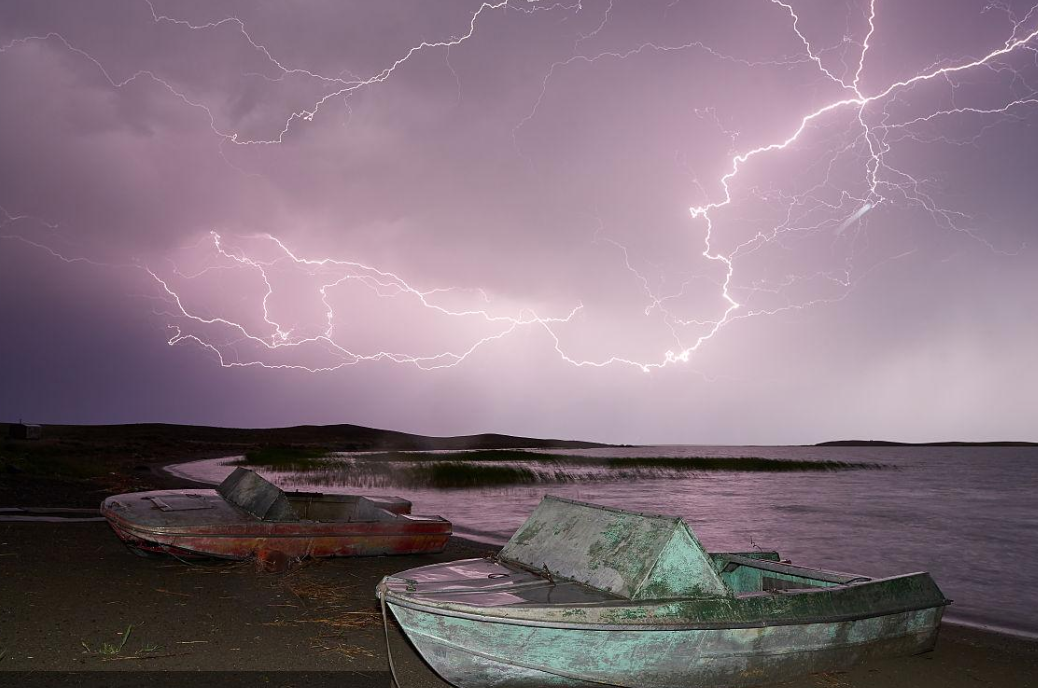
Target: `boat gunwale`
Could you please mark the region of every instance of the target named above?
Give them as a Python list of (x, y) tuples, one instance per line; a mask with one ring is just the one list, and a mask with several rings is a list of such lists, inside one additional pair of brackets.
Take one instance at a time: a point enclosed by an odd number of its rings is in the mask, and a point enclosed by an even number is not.
[[(469, 612), (453, 608), (421, 603), (382, 588), (388, 606), (396, 605), (415, 611), (442, 616), (491, 623), (535, 627), (594, 631), (662, 631), (671, 632), (701, 630), (716, 630), (841, 623), (895, 615), (931, 609), (940, 609), (951, 604), (951, 600), (944, 598), (940, 602), (910, 605), (880, 610), (876, 612), (810, 617), (780, 617), (773, 619), (757, 619), (750, 621), (686, 622), (639, 624), (605, 622), (545, 621)], [(633, 606), (610, 602), (600, 603), (574, 603), (566, 607), (593, 608)], [(522, 609), (548, 608), (548, 605), (524, 605)]]
[[(726, 563), (722, 570), (733, 564), (737, 567), (753, 568), (758, 570), (801, 577), (839, 585), (861, 582), (870, 582), (876, 580), (885, 580), (862, 575), (803, 566), (795, 564), (748, 557), (742, 554), (732, 553), (711, 553), (711, 557), (722, 560)], [(924, 571), (898, 575), (918, 575)]]
[[(422, 527), (404, 530), (400, 528), (394, 528), (388, 532), (368, 532), (358, 531), (348, 532), (330, 530), (326, 531), (302, 528), (290, 531), (239, 532), (201, 532), (194, 530), (173, 530), (161, 527), (151, 527), (142, 525), (115, 514), (101, 512), (103, 516), (110, 522), (125, 530), (152, 535), (160, 535), (164, 538), (236, 538), (241, 539), (264, 538), (349, 538), (349, 536), (362, 536), (368, 534), (382, 538), (404, 538), (416, 535), (453, 535), (454, 531), (448, 520), (418, 522)], [(282, 525), (317, 523), (327, 523), (333, 525), (364, 525), (376, 523), (394, 524), (398, 521), (357, 521), (353, 522), (321, 521), (283, 521), (276, 524)], [(276, 523), (272, 521), (256, 521), (260, 523)]]
[[(371, 536), (386, 537), (405, 537), (419, 535), (453, 535), (453, 527), (451, 522), (441, 517), (424, 517), (431, 520), (414, 520), (403, 518), (381, 521), (324, 521), (304, 520), (277, 522), (258, 519), (246, 526), (253, 529), (256, 525), (267, 525), (269, 530), (258, 532), (235, 531), (209, 532), (194, 530), (184, 530), (183, 527), (152, 526), (141, 524), (111, 510), (102, 507), (100, 514), (111, 523), (125, 530), (136, 533), (166, 537), (202, 538), (279, 538), (364, 536), (373, 524), (384, 524), (395, 528), (385, 528), (388, 532), (371, 532)], [(353, 532), (343, 532), (342, 526), (353, 526)], [(287, 530), (291, 526), (298, 526), (293, 530)], [(209, 527), (203, 524), (195, 527)], [(406, 528), (401, 528), (401, 524), (406, 524)], [(315, 525), (325, 527), (315, 529)]]

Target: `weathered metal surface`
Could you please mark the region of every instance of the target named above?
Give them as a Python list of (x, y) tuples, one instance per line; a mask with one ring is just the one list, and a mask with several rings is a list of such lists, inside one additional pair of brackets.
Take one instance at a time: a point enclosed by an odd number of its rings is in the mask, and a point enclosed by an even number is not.
[[(615, 509), (596, 517), (585, 513), (590, 504), (575, 512), (552, 499), (547, 509), (535, 511), (537, 529), (520, 528), (523, 548), (505, 547), (501, 559), (467, 560), (411, 569), (383, 579), (378, 592), (423, 657), (445, 679), (462, 688), (613, 685), (634, 688), (673, 688), (702, 685), (740, 687), (787, 679), (803, 673), (839, 669), (867, 657), (911, 654), (932, 649), (946, 599), (926, 572), (879, 579), (823, 571), (779, 562), (777, 553), (706, 554), (700, 550), (711, 573), (718, 571), (726, 594), (673, 597), (673, 580), (688, 560), (679, 555), (659, 566), (669, 549), (687, 553), (688, 540), (672, 544), (676, 526), (667, 535), (660, 519), (647, 524), (639, 513), (617, 522)], [(623, 559), (623, 548), (588, 546), (589, 524), (609, 528), (619, 523), (634, 530), (628, 540), (656, 559), (652, 566), (630, 566)], [(594, 570), (598, 552), (603, 555), (609, 575), (596, 577), (578, 567)], [(662, 594), (655, 598), (644, 595), (658, 567)], [(702, 561), (693, 559), (694, 589), (701, 590)], [(529, 552), (550, 555), (549, 576)], [(559, 554), (539, 548), (552, 541), (570, 551)], [(559, 531), (547, 515), (559, 516), (562, 511)], [(576, 527), (580, 537), (566, 537), (568, 527)], [(574, 571), (575, 575), (563, 577), (560, 570)]]
[(548, 685), (565, 686), (607, 685), (634, 688), (741, 687), (786, 680), (807, 673), (840, 669), (872, 656), (899, 656), (928, 651), (935, 643), (941, 608), (916, 611), (855, 621), (735, 629), (679, 630), (620, 630), (606, 631), (526, 626), (502, 623), (472, 622), (464, 619), (426, 614), (404, 607), (394, 607), (390, 607), (423, 658), (445, 679), (462, 688), (531, 688)]
[(868, 581), (868, 577), (825, 571), (753, 558), (738, 554), (714, 555), (715, 566), (719, 566), (721, 577), (734, 592), (759, 591), (773, 589), (795, 589), (805, 587), (825, 587), (842, 584)]
[(554, 575), (577, 581), (595, 588), (633, 599), (654, 599), (711, 596), (730, 596), (731, 592), (715, 572), (713, 563), (693, 533), (681, 519), (622, 511), (550, 496), (546, 496), (527, 520), (501, 550), (500, 558), (538, 569), (545, 567)]
[[(420, 516), (381, 509), (381, 503), (355, 496), (296, 492), (286, 494), (275, 488), (285, 502), (276, 508), (277, 520), (258, 518), (253, 512), (270, 513), (264, 505), (274, 505), (279, 500), (258, 489), (241, 491), (246, 495), (260, 495), (251, 503), (252, 512), (229, 502), (216, 490), (183, 490), (131, 493), (106, 499), (101, 506), (101, 512), (118, 536), (132, 549), (191, 557), (206, 556), (233, 559), (245, 559), (267, 552), (279, 552), (291, 558), (426, 553), (442, 551), (453, 531), (450, 522), (435, 516)], [(410, 511), (410, 503), (397, 498), (383, 498), (390, 508)], [(239, 478), (232, 483), (240, 486), (243, 479)]]
[(238, 467), (218, 486), (217, 491), (227, 502), (262, 520), (273, 521), (293, 521), (299, 519), (284, 492), (251, 470)]

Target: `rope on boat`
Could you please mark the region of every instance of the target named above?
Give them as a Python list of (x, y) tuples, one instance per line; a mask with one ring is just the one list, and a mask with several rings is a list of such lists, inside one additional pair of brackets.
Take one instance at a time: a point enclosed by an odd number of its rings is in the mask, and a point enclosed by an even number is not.
[(377, 586), (378, 595), (380, 602), (386, 645), (387, 655), (392, 681), (392, 685), (398, 688), (402, 688), (396, 672), (391, 650), (388, 628), (388, 618), (386, 606), (386, 595), (388, 588), (386, 584), (385, 577)]

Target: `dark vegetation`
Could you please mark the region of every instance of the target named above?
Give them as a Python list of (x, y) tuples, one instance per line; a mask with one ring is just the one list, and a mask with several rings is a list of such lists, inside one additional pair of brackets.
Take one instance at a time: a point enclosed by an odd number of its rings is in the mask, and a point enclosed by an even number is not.
[(381, 452), (369, 453), (356, 457), (368, 461), (440, 462), (446, 461), (465, 462), (477, 461), (482, 462), (532, 462), (555, 463), (582, 463), (593, 462), (598, 459), (582, 456), (576, 456), (527, 451), (519, 449), (491, 449), (489, 450), (463, 451), (426, 453), (408, 452)]
[[(474, 452), (466, 455), (450, 454), (448, 457), (469, 456), (468, 460), (425, 461), (409, 468), (401, 478), (411, 485), (438, 488), (486, 487), (543, 483), (572, 482), (578, 480), (607, 480), (619, 478), (647, 478), (676, 477), (700, 471), (755, 472), (833, 471), (884, 468), (882, 464), (833, 461), (814, 461), (780, 460), (751, 457), (725, 458), (692, 457), (688, 458), (648, 457), (620, 458), (593, 458), (520, 452), (497, 452), (520, 456), (505, 458), (497, 455), (489, 461), (535, 461), (536, 469), (521, 465), (497, 465), (484, 463), (483, 452)], [(580, 467), (609, 469), (595, 473), (581, 472)], [(556, 464), (555, 470), (546, 470), (544, 464)]]
[(106, 471), (106, 465), (102, 456), (80, 447), (71, 452), (61, 445), (4, 439), (0, 443), (0, 470), (9, 475), (23, 475), (29, 477), (42, 477), (65, 476), (71, 479), (87, 479), (101, 475)]
[(885, 464), (836, 461), (781, 460), (756, 457), (591, 457), (516, 450), (492, 450), (486, 451), (425, 453), (383, 452), (311, 460), (307, 465), (275, 453), (269, 462), (253, 464), (277, 471), (302, 471), (308, 473), (306, 480), (315, 485), (439, 488), (500, 487), (514, 485), (631, 479), (676, 478), (699, 472), (819, 472), (889, 468)]
[(773, 459), (757, 457), (734, 457), (730, 458), (708, 457), (685, 457), (679, 458), (657, 457), (640, 457), (608, 459), (609, 468), (658, 468), (676, 471), (719, 471), (774, 472), (834, 471), (889, 468), (886, 464), (827, 460), (799, 460)]
[(243, 458), (233, 463), (246, 467), (257, 466), (287, 471), (303, 471), (316, 469), (328, 464), (323, 459), (328, 456), (328, 451), (317, 448), (285, 446), (268, 446), (247, 450)]
[[(608, 446), (591, 443), (525, 438), (491, 434), (438, 438), (346, 425), (258, 429), (243, 429), (155, 424), (92, 426), (43, 426), (43, 440), (8, 440), (8, 426), (0, 423), (0, 505), (96, 505), (105, 495), (137, 490), (193, 486), (157, 472), (153, 468), (170, 463), (235, 455), (243, 456), (241, 465), (277, 470), (310, 472), (316, 481), (357, 483), (357, 478), (391, 484), (444, 488), (554, 483), (581, 480), (672, 477), (694, 472), (739, 471), (767, 472), (804, 471), (834, 471), (884, 467), (874, 464), (833, 461), (790, 461), (752, 457), (726, 458), (698, 457), (678, 458), (656, 457), (608, 458), (564, 455), (524, 449), (576, 449)], [(327, 456), (334, 452), (365, 452), (361, 461), (349, 465)]]
[(235, 455), (246, 456), (247, 465), (298, 464), (303, 468), (319, 465), (318, 457), (330, 452), (385, 452), (441, 450), (528, 448), (578, 448), (604, 446), (600, 444), (488, 434), (453, 437), (430, 437), (350, 425), (315, 426), (263, 429), (243, 429), (161, 424), (103, 425), (90, 426), (43, 425), (43, 440), (9, 440), (9, 424), (0, 423), (0, 506), (95, 506), (107, 495), (137, 490), (198, 486), (157, 472), (153, 469), (171, 463)]
[[(616, 469), (656, 468), (672, 471), (736, 471), (759, 472), (828, 471), (888, 468), (886, 464), (827, 460), (792, 460), (751, 457), (594, 457), (519, 450), (480, 450), (478, 451), (423, 453), (400, 452), (381, 452), (366, 454), (356, 457), (364, 461), (453, 462), (514, 462), (575, 465)], [(274, 469), (275, 464), (265, 464)]]
[(453, 462), (439, 462), (415, 467), (412, 471), (411, 479), (421, 485), (440, 489), (453, 488), (496, 486), (530, 484), (544, 481), (539, 473), (521, 466), (475, 465)]

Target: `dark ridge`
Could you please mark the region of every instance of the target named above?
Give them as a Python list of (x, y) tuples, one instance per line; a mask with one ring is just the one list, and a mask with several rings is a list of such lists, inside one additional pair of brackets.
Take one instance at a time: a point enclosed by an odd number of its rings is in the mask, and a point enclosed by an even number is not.
[[(267, 446), (319, 447), (328, 451), (403, 451), (530, 448), (588, 448), (610, 446), (598, 443), (565, 440), (518, 437), (492, 433), (450, 437), (433, 437), (346, 424), (337, 425), (247, 429), (153, 423), (118, 425), (47, 425), (43, 427), (44, 441), (55, 440), (93, 442), (138, 442), (150, 445), (166, 445), (170, 443), (199, 446), (206, 445), (231, 448), (238, 447), (244, 452), (247, 448)], [(0, 434), (7, 438), (9, 424), (0, 424)]]
[(1037, 447), (1038, 443), (1025, 441), (997, 441), (981, 442), (947, 441), (915, 443), (879, 440), (838, 440), (818, 443), (811, 446), (826, 447), (883, 447), (887, 446), (894, 447)]
[(329, 452), (392, 451), (540, 448), (584, 448), (609, 446), (595, 443), (484, 434), (454, 437), (431, 437), (353, 425), (301, 426), (282, 428), (249, 429), (152, 423), (116, 425), (43, 425), (41, 439), (19, 439), (10, 437), (10, 424), (0, 423), (0, 504), (54, 506), (95, 506), (103, 496), (139, 490), (197, 486), (158, 471), (162, 465), (242, 454), (258, 464), (271, 463), (309, 468), (319, 457)]

